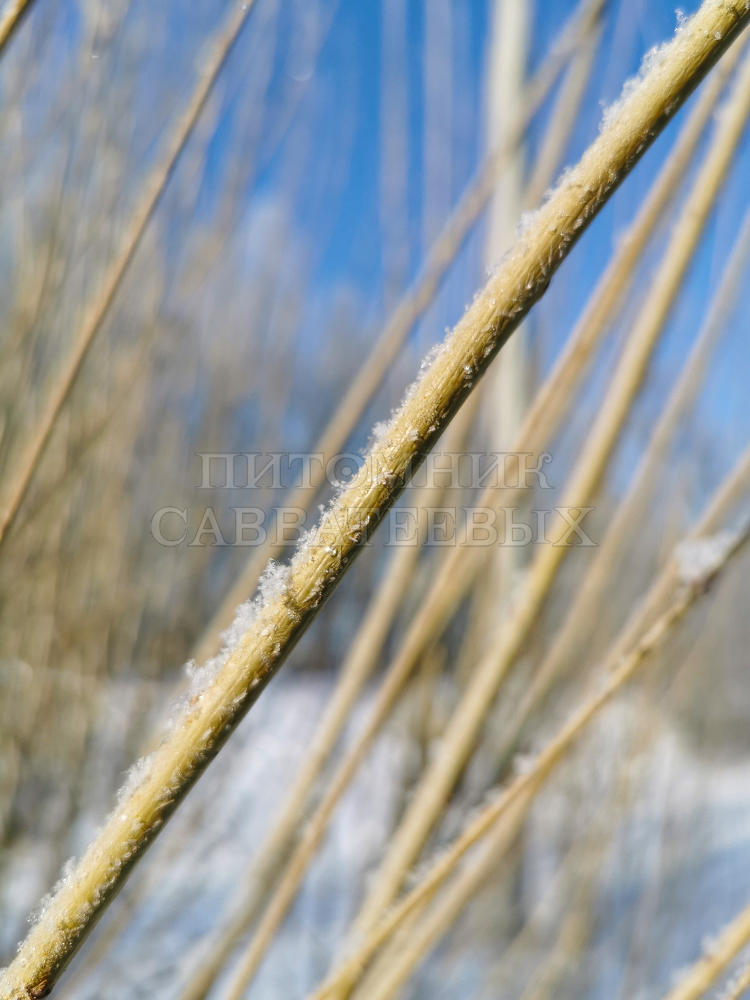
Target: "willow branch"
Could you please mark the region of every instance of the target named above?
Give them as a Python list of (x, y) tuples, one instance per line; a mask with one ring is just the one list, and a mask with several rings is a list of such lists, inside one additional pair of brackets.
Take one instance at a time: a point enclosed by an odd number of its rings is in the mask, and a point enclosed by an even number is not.
[[(491, 551), (489, 547), (459, 546), (449, 551), (408, 630), (399, 653), (388, 668), (367, 722), (341, 761), (310, 820), (282, 875), (276, 879), (265, 913), (230, 984), (228, 994), (232, 998), (240, 996), (249, 984), (298, 890), (304, 876), (321, 842), (338, 802), (353, 779), (375, 737), (386, 720), (410, 674), (428, 644), (440, 633)], [(507, 476), (511, 482), (517, 471), (512, 460), (519, 454), (539, 452), (552, 435), (569, 404), (588, 361), (617, 304), (627, 288), (640, 253), (685, 168), (714, 107), (729, 67), (715, 78), (692, 115), (678, 143), (613, 262), (607, 270), (561, 358), (536, 397), (513, 450)], [(479, 501), (479, 508), (502, 503), (512, 505), (516, 494), (490, 485)], [(203, 975), (199, 975), (182, 1000), (197, 1000), (202, 994)], [(229, 949), (229, 942), (223, 942), (222, 953)], [(734, 63), (735, 50), (726, 59)]]
[(628, 93), (576, 167), (570, 171), (449, 336), (369, 452), (364, 465), (323, 516), (317, 528), (299, 549), (281, 578), (267, 580), (258, 604), (236, 624), (248, 626), (215, 665), (204, 687), (195, 691), (158, 748), (139, 764), (118, 803), (85, 853), (62, 879), (0, 981), (2, 1000), (45, 996), (94, 923), (175, 808), (261, 692), (339, 582), (355, 555), (383, 518), (415, 468), (431, 448), (510, 334), (546, 289), (554, 273), (588, 225), (690, 93), (750, 19), (750, 7), (741, 0), (708, 0), (654, 60), (642, 79)]

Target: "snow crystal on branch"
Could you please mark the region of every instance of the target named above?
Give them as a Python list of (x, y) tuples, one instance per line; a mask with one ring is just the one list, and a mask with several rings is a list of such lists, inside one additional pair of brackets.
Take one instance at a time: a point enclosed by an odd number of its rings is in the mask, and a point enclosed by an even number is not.
[(737, 543), (737, 533), (728, 531), (722, 531), (712, 535), (684, 541), (678, 545), (675, 551), (675, 560), (679, 577), (682, 583), (688, 586), (700, 586), (709, 580), (725, 561), (729, 553)]

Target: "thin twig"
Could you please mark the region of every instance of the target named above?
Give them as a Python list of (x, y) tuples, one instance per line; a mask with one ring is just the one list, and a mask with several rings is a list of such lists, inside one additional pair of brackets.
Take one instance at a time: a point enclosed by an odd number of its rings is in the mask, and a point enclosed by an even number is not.
[[(663, 1000), (698, 1000), (728, 965), (750, 941), (750, 905), (741, 911), (710, 943), (705, 952), (681, 978), (677, 986), (668, 993)], [(732, 1000), (737, 997), (750, 985), (750, 970), (746, 969), (729, 991)]]
[(5, 46), (17, 24), (30, 5), (31, 0), (7, 0), (0, 12), (0, 51)]

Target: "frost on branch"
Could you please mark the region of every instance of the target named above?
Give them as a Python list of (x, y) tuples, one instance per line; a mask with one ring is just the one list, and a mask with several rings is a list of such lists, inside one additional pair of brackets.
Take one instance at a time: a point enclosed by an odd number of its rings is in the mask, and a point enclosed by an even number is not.
[[(638, 72), (624, 83), (620, 96), (609, 105), (603, 109), (600, 125), (600, 132), (606, 131), (617, 121), (624, 107), (646, 77), (661, 65), (667, 57), (671, 39), (653, 47), (645, 53)], [(681, 10), (677, 8), (676, 13), (677, 23), (674, 35), (678, 36), (684, 32), (691, 19)]]
[(678, 545), (675, 551), (675, 561), (680, 581), (687, 586), (700, 586), (706, 583), (722, 565), (730, 552), (737, 545), (738, 536), (736, 532), (724, 531), (712, 535), (684, 541)]

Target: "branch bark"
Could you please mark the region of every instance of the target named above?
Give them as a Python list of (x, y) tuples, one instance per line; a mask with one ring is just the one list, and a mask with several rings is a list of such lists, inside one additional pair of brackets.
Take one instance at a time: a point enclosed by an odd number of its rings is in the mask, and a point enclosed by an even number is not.
[(641, 80), (631, 88), (576, 167), (569, 172), (445, 342), (371, 450), (362, 469), (325, 514), (315, 532), (298, 551), (281, 580), (266, 579), (264, 598), (255, 607), (246, 631), (218, 662), (206, 688), (196, 691), (157, 750), (139, 766), (124, 795), (78, 863), (64, 876), (0, 981), (0, 997), (9, 1000), (45, 997), (129, 871), (269, 681), (342, 577), (354, 556), (388, 511), (412, 471), (430, 449), (511, 333), (548, 286), (551, 277), (594, 217), (698, 83), (750, 20), (750, 4), (742, 0), (707, 0), (676, 37), (655, 56)]

